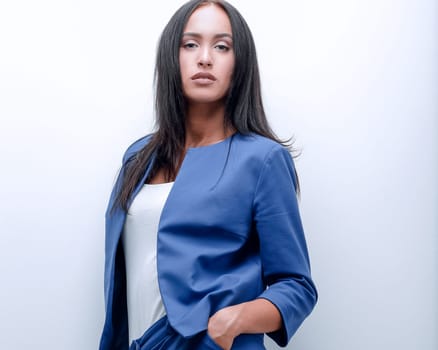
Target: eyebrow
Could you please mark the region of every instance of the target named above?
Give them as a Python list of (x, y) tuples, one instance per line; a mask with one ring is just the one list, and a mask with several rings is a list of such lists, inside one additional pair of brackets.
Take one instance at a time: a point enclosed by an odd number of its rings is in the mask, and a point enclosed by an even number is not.
[[(215, 39), (220, 38), (228, 37), (228, 38), (232, 39), (232, 35), (228, 33), (217, 33), (219, 34), (215, 34), (214, 37)], [(186, 36), (190, 36), (198, 38), (200, 38), (203, 36), (199, 33), (191, 32), (185, 32), (187, 33), (183, 33), (183, 37)]]

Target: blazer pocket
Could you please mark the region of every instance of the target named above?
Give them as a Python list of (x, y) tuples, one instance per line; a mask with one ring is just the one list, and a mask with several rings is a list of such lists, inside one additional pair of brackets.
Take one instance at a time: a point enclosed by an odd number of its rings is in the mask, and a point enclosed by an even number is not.
[(207, 330), (205, 333), (204, 342), (208, 347), (208, 349), (217, 350), (223, 350), (211, 337), (208, 333)]

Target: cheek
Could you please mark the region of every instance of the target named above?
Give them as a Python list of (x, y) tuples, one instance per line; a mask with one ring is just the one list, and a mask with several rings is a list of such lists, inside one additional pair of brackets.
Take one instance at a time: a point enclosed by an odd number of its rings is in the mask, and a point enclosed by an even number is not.
[(230, 58), (228, 62), (228, 66), (229, 74), (231, 75), (233, 73), (235, 66), (235, 60), (234, 53)]
[(187, 74), (187, 63), (184, 55), (180, 55), (179, 57), (179, 61), (180, 69), (181, 78), (184, 79), (184, 78)]
[(235, 64), (234, 59), (233, 61), (229, 63), (227, 71), (227, 76), (229, 81), (231, 81), (234, 70)]

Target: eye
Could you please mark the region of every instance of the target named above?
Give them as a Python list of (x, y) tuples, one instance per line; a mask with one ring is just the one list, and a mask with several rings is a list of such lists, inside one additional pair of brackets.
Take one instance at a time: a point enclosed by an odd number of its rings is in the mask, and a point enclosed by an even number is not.
[(229, 51), (230, 48), (226, 45), (222, 44), (219, 44), (214, 47), (216, 48), (220, 51), (224, 51), (225, 52)]
[(186, 42), (188, 43), (183, 43), (183, 48), (192, 49), (197, 47), (197, 44), (193, 42)]

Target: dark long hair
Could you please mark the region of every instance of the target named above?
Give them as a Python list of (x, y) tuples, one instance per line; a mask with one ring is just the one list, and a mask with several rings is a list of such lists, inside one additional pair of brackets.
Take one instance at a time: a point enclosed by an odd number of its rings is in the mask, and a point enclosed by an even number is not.
[[(278, 138), (268, 124), (262, 101), (260, 79), (255, 44), (250, 30), (246, 22), (237, 9), (227, 2), (219, 0), (192, 0), (180, 7), (172, 17), (162, 32), (158, 46), (155, 70), (155, 92), (156, 132), (152, 135), (151, 139), (126, 166), (123, 181), (115, 201), (115, 206), (120, 206), (127, 212), (129, 199), (137, 184), (143, 176), (148, 163), (155, 152), (155, 157), (153, 165), (149, 175), (149, 180), (162, 168), (168, 182), (174, 179), (184, 150), (185, 140), (185, 129), (186, 103), (183, 93), (180, 71), (179, 54), (183, 31), (190, 16), (199, 6), (210, 3), (220, 6), (228, 15), (232, 29), (235, 64), (230, 87), (226, 98), (224, 128), (231, 126), (238, 132), (242, 134), (255, 133), (264, 136), (282, 144), (294, 152), (291, 146), (291, 140), (283, 141)], [(296, 171), (297, 193), (301, 192)]]

